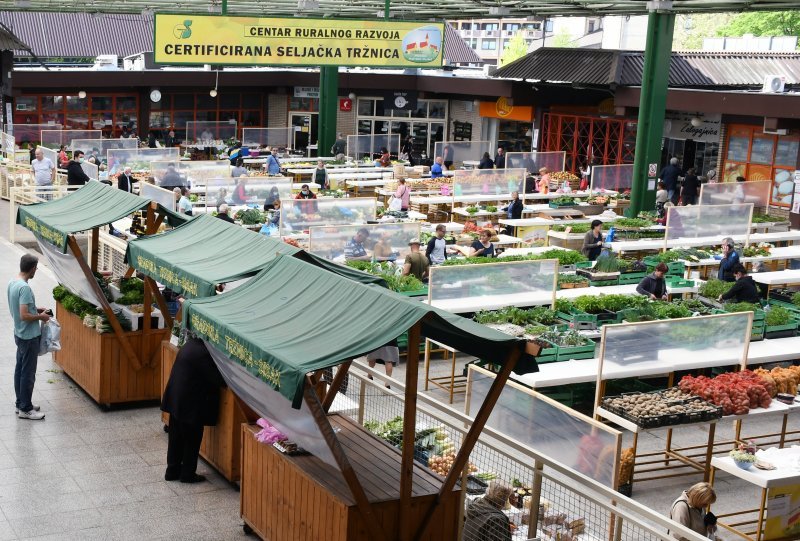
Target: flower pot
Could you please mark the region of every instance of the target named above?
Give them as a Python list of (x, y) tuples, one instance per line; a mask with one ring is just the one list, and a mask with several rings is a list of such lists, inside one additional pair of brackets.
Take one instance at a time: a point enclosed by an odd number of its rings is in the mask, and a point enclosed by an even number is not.
[(735, 460), (734, 458), (734, 461), (737, 467), (744, 470), (748, 470), (752, 467), (753, 463), (753, 462)]

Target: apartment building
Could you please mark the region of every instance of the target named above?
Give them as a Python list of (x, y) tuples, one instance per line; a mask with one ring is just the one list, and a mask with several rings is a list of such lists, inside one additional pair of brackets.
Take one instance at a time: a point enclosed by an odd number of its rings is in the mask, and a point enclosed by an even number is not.
[(504, 49), (512, 38), (521, 31), (530, 51), (534, 49), (536, 40), (542, 40), (544, 34), (550, 35), (552, 31), (553, 21), (549, 19), (542, 19), (532, 20), (524, 18), (487, 18), (487, 19), (453, 20), (449, 21), (452, 26), (457, 29), (462, 38), (481, 58), (486, 65), (498, 65)]

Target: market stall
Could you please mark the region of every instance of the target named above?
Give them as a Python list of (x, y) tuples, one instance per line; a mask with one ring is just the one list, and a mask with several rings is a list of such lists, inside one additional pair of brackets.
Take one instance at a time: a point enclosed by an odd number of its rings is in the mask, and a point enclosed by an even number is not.
[(483, 157), (484, 153), (488, 153), (494, 160), (494, 154), (490, 141), (444, 141), (435, 143), (433, 158), (442, 157), (444, 166), (451, 170), (461, 168), (466, 161), (478, 161)]
[(106, 152), (106, 156), (108, 171), (110, 176), (116, 175), (122, 172), (125, 167), (131, 167), (132, 173), (135, 178), (141, 182), (149, 179), (151, 172), (151, 162), (158, 161), (180, 161), (180, 155), (178, 147), (169, 147), (167, 148), (130, 148), (108, 149)]
[[(286, 456), (274, 447), (257, 444), (248, 428), (244, 429), (241, 500), (244, 522), (263, 537), (271, 539), (390, 539), (399, 531), (400, 539), (455, 540), (459, 529), (460, 492), (455, 487), (480, 432), (523, 348), (522, 342), (453, 315), (411, 301), (380, 288), (358, 284), (294, 258), (278, 257), (250, 282), (223, 296), (186, 301), (185, 323), (188, 329), (204, 339), (229, 386), (254, 410), (312, 456)], [(479, 409), (448, 474), (442, 479), (414, 460), (419, 337), (423, 335), (447, 342), (470, 354), (491, 359), (503, 367)], [(348, 370), (350, 360), (382, 346), (409, 328), (409, 345), (402, 449), (394, 449), (342, 417), (326, 414)], [(339, 367), (328, 392), (315, 391), (321, 369)], [(281, 296), (292, 300), (276, 311), (268, 306), (269, 300)], [(308, 494), (314, 494), (314, 509), (326, 511), (308, 515)], [(307, 330), (297, 334), (295, 321), (302, 316)], [(283, 472), (281, 479), (263, 472), (276, 468)], [(335, 515), (342, 518), (334, 522), (324, 517)], [(283, 498), (287, 490), (297, 497)], [(242, 312), (254, 316), (242, 320)]]
[(707, 183), (701, 185), (700, 193), (698, 205), (724, 205), (752, 203), (755, 209), (761, 211), (768, 208), (772, 189), (772, 181), (751, 181), (749, 182), (732, 182), (711, 184)]
[(387, 135), (389, 134), (370, 134), (366, 135), (347, 135), (347, 155), (357, 161), (371, 161), (376, 160), (380, 157), (382, 148), (388, 150), (389, 154), (397, 158), (400, 152), (401, 143), (399, 134)]
[(527, 175), (539, 175), (539, 171), (543, 166), (551, 172), (565, 171), (565, 166), (566, 152), (561, 151), (543, 152), (532, 151), (532, 152), (507, 152), (505, 164), (506, 168), (522, 168), (526, 170)]
[[(141, 295), (142, 314), (123, 307), (113, 308), (105, 281), (97, 278), (99, 249), (98, 245), (99, 227), (139, 211), (146, 211), (146, 231), (154, 234), (165, 219), (180, 220), (179, 216), (173, 215), (155, 203), (93, 181), (70, 194), (54, 201), (19, 207), (16, 222), (33, 231), (49, 265), (65, 289), (57, 294), (56, 315), (68, 340), (62, 341), (62, 349), (54, 354), (55, 360), (74, 381), (99, 403), (107, 405), (160, 398), (158, 356), (161, 341), (169, 336), (170, 320), (165, 304), (159, 303), (160, 313), (153, 317), (152, 303), (154, 291), (152, 284), (146, 284), (136, 295)], [(89, 230), (92, 248), (87, 260), (74, 234)], [(90, 328), (85, 314), (103, 321)]]

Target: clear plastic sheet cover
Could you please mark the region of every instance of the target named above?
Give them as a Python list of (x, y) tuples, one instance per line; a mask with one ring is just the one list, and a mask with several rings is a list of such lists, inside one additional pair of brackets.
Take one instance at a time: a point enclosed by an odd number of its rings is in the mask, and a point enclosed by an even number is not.
[(388, 135), (374, 134), (369, 135), (347, 135), (347, 156), (359, 160), (366, 158), (378, 158), (382, 148), (386, 148), (391, 155), (398, 156), (400, 149), (400, 138), (399, 134)]
[[(462, 167), (465, 161), (470, 161), (479, 162), (485, 153), (489, 153), (490, 156), (494, 161), (495, 153), (489, 141), (446, 141), (442, 142), (436, 142), (434, 148), (434, 158), (441, 156), (450, 169)], [(452, 161), (452, 165), (448, 164)]]
[(6, 126), (6, 132), (14, 136), (17, 145), (21, 145), (24, 143), (41, 143), (41, 130), (60, 130), (64, 127), (59, 124), (11, 124)]
[(473, 312), (482, 309), (493, 309), (509, 306), (551, 305), (554, 300), (555, 285), (558, 268), (558, 260), (535, 260), (533, 261), (488, 263), (484, 264), (443, 266), (433, 267), (430, 272), (429, 285), (429, 300), (431, 305), (455, 313)]
[(321, 227), (314, 227), (310, 229), (309, 251), (324, 258), (341, 263), (345, 263), (344, 250), (345, 245), (362, 228), (367, 229), (369, 236), (363, 244), (370, 255), (375, 255), (376, 260), (385, 261), (396, 261), (398, 265), (402, 265), (406, 255), (410, 254), (409, 240), (419, 238), (420, 228), (420, 223), (393, 223), (387, 224), (352, 225)]
[(57, 150), (55, 150), (39, 145), (41, 146), (37, 146), (37, 150), (42, 150), (44, 157), (50, 160), (54, 166), (54, 167), (58, 168), (59, 164), (58, 163), (58, 154)]
[(186, 121), (186, 134), (185, 141), (189, 143), (196, 143), (222, 141), (236, 138), (237, 132), (237, 125), (236, 121)]
[(167, 190), (146, 182), (140, 182), (140, 190), (139, 195), (145, 199), (149, 199), (158, 203), (164, 207), (173, 211), (177, 210), (176, 209), (175, 195), (171, 190)]
[[(505, 386), (487, 422), (487, 426), (504, 434), (531, 448), (538, 453), (547, 456), (584, 474), (609, 487), (613, 487), (620, 437), (620, 432), (604, 426), (573, 410), (553, 404), (534, 391), (510, 383)], [(474, 414), (484, 401), (495, 378), (492, 373), (470, 366), (468, 402), (470, 406), (469, 414)]]
[(99, 180), (99, 167), (96, 165), (85, 161), (80, 164), (82, 169), (90, 179), (95, 180)]
[(66, 253), (61, 253), (56, 246), (48, 242), (43, 242), (37, 238), (40, 252), (44, 255), (47, 262), (47, 266), (52, 270), (56, 277), (58, 282), (64, 286), (71, 292), (97, 307), (101, 307), (101, 302), (96, 295), (94, 290), (87, 281), (87, 279), (77, 259), (70, 248)]
[(131, 168), (133, 172), (150, 172), (151, 166), (151, 162), (158, 161), (165, 161), (169, 160), (176, 161), (180, 160), (180, 151), (178, 147), (171, 147), (169, 148), (141, 148), (119, 149), (108, 149), (106, 154), (108, 170), (110, 175), (121, 173), (127, 165)]
[(748, 182), (735, 182), (708, 184), (703, 184), (701, 187), (699, 204), (704, 205), (724, 205), (748, 203), (752, 203), (755, 208), (765, 208), (769, 205), (770, 193), (772, 186), (772, 181), (750, 181)]
[(312, 199), (302, 200), (292, 199), (282, 202), (280, 228), (281, 235), (301, 233), (312, 227), (357, 224), (365, 224), (369, 221), (374, 221), (376, 214), (376, 198), (341, 198), (339, 199)]
[(619, 164), (621, 165), (591, 166), (591, 190), (607, 190), (620, 192), (632, 189), (633, 175), (633, 164)]
[(615, 379), (668, 373), (674, 371), (723, 366), (742, 365), (750, 335), (750, 312), (709, 316), (701, 316), (690, 318), (604, 326), (604, 343), (601, 349), (601, 360), (600, 379)]
[(505, 164), (506, 168), (524, 168), (528, 174), (537, 174), (540, 168), (545, 167), (552, 172), (564, 171), (566, 152), (539, 152), (533, 151), (531, 152), (510, 152), (506, 154), (506, 159)]
[(107, 159), (107, 154), (109, 149), (121, 149), (123, 148), (134, 149), (138, 147), (138, 140), (133, 138), (105, 139), (84, 139), (72, 138), (69, 148), (73, 151), (79, 150), (83, 151), (86, 159), (93, 156), (100, 162), (105, 163)]
[[(206, 206), (216, 208), (223, 199), (228, 204), (234, 206), (245, 205), (263, 208), (267, 199), (273, 202), (275, 198), (280, 199), (282, 203), (292, 199), (292, 186), (291, 179), (284, 177), (243, 177), (236, 178), (225, 177), (208, 180), (205, 186), (205, 198)], [(245, 199), (241, 199), (236, 186), (240, 183), (244, 185)]]
[(522, 196), (524, 188), (526, 174), (525, 169), (486, 169), (454, 170), (453, 175), (453, 192), (456, 197), (463, 196), (495, 196), (507, 199), (513, 191), (518, 191)]
[(260, 148), (267, 147), (276, 148), (281, 151), (284, 151), (292, 146), (293, 136), (293, 128), (289, 127), (283, 128), (243, 128), (242, 143), (243, 146)]
[(218, 161), (211, 160), (207, 161), (151, 161), (151, 172), (157, 185), (167, 187), (183, 186), (194, 187), (205, 186), (210, 179), (226, 177), (230, 177), (231, 173), (230, 161), (226, 160)]
[(723, 238), (733, 236), (749, 237), (753, 207), (752, 202), (747, 204), (679, 206), (668, 208), (665, 241), (679, 244), (682, 239), (708, 239), (709, 244), (720, 244)]
[(72, 150), (71, 145), (73, 140), (77, 140), (102, 139), (102, 130), (41, 130), (41, 145), (48, 148), (58, 151), (61, 145), (65, 145), (68, 151)]
[(208, 341), (204, 341), (207, 348), (225, 381), (232, 391), (260, 416), (266, 419), (292, 441), (335, 469), (340, 469), (304, 400), (299, 410), (291, 408), (291, 403), (277, 391), (228, 357)]

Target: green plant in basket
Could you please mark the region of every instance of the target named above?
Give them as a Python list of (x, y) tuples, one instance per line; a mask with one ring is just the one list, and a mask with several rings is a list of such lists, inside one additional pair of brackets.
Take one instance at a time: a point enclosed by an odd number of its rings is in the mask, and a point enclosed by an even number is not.
[(597, 273), (610, 273), (619, 272), (619, 267), (616, 256), (612, 251), (604, 249), (596, 261), (593, 271)]
[(525, 328), (525, 334), (533, 336), (539, 336), (544, 333), (548, 332), (549, 327), (542, 325), (530, 325)]
[(699, 295), (712, 299), (716, 299), (720, 296), (728, 291), (732, 287), (733, 283), (711, 278), (698, 289)]
[(494, 213), (497, 212), (498, 208), (497, 207), (492, 205), (488, 205), (487, 207), (486, 205), (486, 211), (490, 213)]
[(473, 215), (478, 213), (479, 211), (478, 207), (474, 206), (468, 206), (470, 207), (466, 207), (465, 210), (468, 214)]
[(659, 301), (652, 303), (654, 313), (658, 319), (674, 319), (690, 317), (692, 316), (692, 311), (685, 307), (679, 304)]
[(557, 299), (555, 303), (555, 307), (556, 311), (567, 314), (572, 312), (572, 310), (577, 308), (574, 303), (570, 300), (564, 299)]
[(578, 275), (563, 274), (559, 274), (557, 278), (557, 282), (559, 285), (568, 283), (583, 284), (588, 284), (589, 282), (588, 278)]
[(574, 305), (576, 309), (589, 314), (598, 314), (604, 312), (605, 308), (605, 304), (601, 296), (591, 295), (583, 295), (574, 299)]
[(765, 324), (768, 326), (778, 326), (787, 325), (792, 322), (792, 315), (786, 308), (779, 306), (771, 306), (769, 311), (766, 312), (765, 319)]
[(753, 303), (743, 302), (736, 303), (727, 303), (724, 305), (724, 309), (726, 312), (733, 313), (747, 312), (749, 311), (756, 312), (757, 310), (761, 310), (761, 306)]
[(529, 321), (536, 322), (545, 325), (555, 325), (558, 321), (558, 317), (556, 311), (555, 311), (542, 306), (528, 310), (529, 317)]

